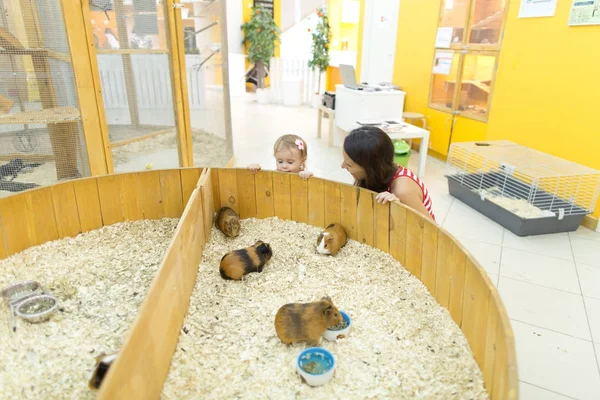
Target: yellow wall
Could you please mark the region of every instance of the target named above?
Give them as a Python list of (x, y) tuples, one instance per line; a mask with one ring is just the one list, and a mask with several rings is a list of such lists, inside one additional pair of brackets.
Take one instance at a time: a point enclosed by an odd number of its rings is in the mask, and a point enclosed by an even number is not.
[[(600, 62), (600, 26), (569, 27), (568, 23), (571, 1), (559, 1), (555, 17), (548, 18), (518, 19), (520, 1), (510, 1), (489, 119), (485, 129), (480, 129), (480, 124), (471, 124), (481, 132), (476, 133), (488, 140), (507, 139), (532, 148), (600, 170), (600, 126), (597, 122), (599, 110), (600, 77), (598, 73)], [(400, 7), (394, 77), (394, 83), (401, 85), (407, 93), (405, 111), (426, 112), (436, 31), (441, 0), (401, 0)], [(596, 206), (594, 217), (600, 216), (600, 206)], [(437, 133), (432, 129), (432, 139)], [(453, 141), (461, 138), (453, 137)]]
[[(342, 7), (344, 0), (328, 0), (328, 14), (330, 26), (331, 40), (330, 50), (342, 50), (341, 45), (343, 39), (348, 40), (348, 48), (345, 50), (352, 50), (356, 51), (358, 49), (359, 27), (358, 23), (341, 23), (342, 13)], [(361, 12), (365, 5), (361, 3)]]

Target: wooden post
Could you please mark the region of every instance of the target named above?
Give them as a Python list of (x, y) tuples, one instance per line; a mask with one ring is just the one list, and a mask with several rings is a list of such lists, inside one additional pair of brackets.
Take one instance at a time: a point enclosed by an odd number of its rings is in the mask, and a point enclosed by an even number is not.
[(74, 1), (70, 0), (61, 0), (63, 14), (72, 62), (72, 66), (75, 77), (75, 83), (77, 92), (87, 156), (91, 175), (101, 175), (113, 172), (112, 156), (109, 146), (108, 135), (100, 86), (100, 80), (91, 29), (88, 29), (89, 6), (87, 0)]
[[(131, 60), (131, 55), (127, 54), (123, 54), (122, 59), (127, 97), (131, 122), (132, 126), (137, 127), (140, 125), (135, 78), (133, 72), (133, 68)], [(126, 23), (125, 20), (126, 16), (123, 9), (123, 0), (115, 0), (114, 5), (118, 31), (120, 48), (125, 49), (129, 49), (129, 42)]]
[(181, 17), (181, 11), (176, 12), (173, 6), (173, 0), (166, 0), (164, 6), (168, 48), (169, 48), (169, 59), (176, 125), (179, 161), (181, 167), (186, 167), (193, 166), (193, 159), (191, 125), (189, 111), (189, 103), (187, 85), (187, 74), (185, 62), (185, 58), (183, 34), (183, 25)]

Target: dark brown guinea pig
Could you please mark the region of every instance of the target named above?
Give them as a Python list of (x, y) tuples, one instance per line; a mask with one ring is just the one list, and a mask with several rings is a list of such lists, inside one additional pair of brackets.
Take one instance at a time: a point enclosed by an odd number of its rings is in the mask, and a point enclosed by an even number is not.
[(110, 367), (116, 358), (118, 353), (114, 353), (109, 355), (103, 354), (96, 357), (96, 364), (93, 372), (90, 378), (88, 383), (88, 387), (93, 390), (97, 390), (100, 386)]
[(232, 209), (228, 207), (223, 207), (218, 210), (215, 219), (215, 224), (217, 228), (227, 236), (233, 238), (239, 236), (240, 226), (240, 219), (237, 213)]
[(343, 318), (328, 296), (324, 296), (319, 302), (305, 303), (292, 303), (282, 306), (278, 311), (275, 318), (275, 328), (278, 336), (283, 343), (287, 345), (298, 342), (307, 342), (312, 346), (318, 346), (321, 337), (327, 329), (336, 325), (341, 322)]
[(232, 251), (222, 257), (219, 270), (223, 279), (239, 280), (245, 275), (252, 272), (262, 272), (264, 265), (272, 256), (272, 250), (269, 244), (258, 240), (254, 245), (246, 248)]

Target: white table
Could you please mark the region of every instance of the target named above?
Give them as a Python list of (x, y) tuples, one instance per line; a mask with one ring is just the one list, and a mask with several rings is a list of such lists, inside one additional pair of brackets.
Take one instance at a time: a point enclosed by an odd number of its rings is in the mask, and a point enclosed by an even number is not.
[(380, 120), (383, 121), (389, 120), (402, 121), (404, 105), (405, 92), (396, 90), (369, 91), (349, 89), (342, 85), (336, 85), (335, 113), (336, 111), (335, 122), (337, 127), (345, 132), (349, 132), (357, 126), (356, 121)]
[(427, 130), (404, 122), (396, 125), (380, 126), (379, 127), (390, 136), (391, 139), (421, 139), (421, 142), (419, 154), (419, 164), (417, 174), (418, 178), (422, 178), (425, 172), (425, 168), (427, 155), (427, 151), (429, 147), (429, 140), (430, 132)]

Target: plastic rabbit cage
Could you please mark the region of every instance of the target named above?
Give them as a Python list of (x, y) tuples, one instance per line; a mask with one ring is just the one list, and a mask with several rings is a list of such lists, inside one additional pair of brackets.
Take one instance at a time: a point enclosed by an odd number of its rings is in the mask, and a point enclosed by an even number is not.
[(519, 236), (546, 234), (576, 230), (586, 215), (592, 212), (596, 203), (600, 189), (600, 171), (571, 162), (507, 141), (452, 143), (447, 161), (447, 176), (450, 194)]

